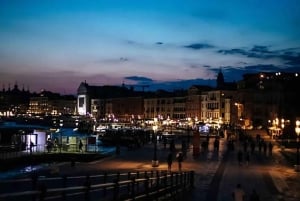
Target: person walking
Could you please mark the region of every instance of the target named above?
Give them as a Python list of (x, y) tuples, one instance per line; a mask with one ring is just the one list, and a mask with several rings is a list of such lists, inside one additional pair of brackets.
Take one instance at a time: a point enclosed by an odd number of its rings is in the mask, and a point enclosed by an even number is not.
[(260, 198), (255, 189), (253, 189), (251, 194), (250, 197), (249, 201), (260, 201)]
[(178, 152), (180, 153), (177, 153), (176, 157), (178, 162), (178, 171), (181, 172), (182, 170), (183, 155), (182, 152)]
[(250, 153), (248, 151), (245, 156), (246, 165), (248, 166), (250, 161)]
[(79, 152), (83, 152), (83, 144), (81, 140), (79, 142)]
[(239, 165), (241, 166), (242, 164), (243, 157), (243, 153), (240, 149), (238, 152), (238, 157), (237, 155)]
[(269, 151), (269, 156), (272, 156), (273, 145), (270, 141), (268, 145)]
[(31, 140), (30, 145), (30, 154), (32, 154), (34, 145), (34, 144)]
[(237, 184), (237, 185), (232, 194), (234, 201), (245, 201), (246, 194), (245, 193), (245, 192), (242, 188), (241, 184)]
[(168, 154), (167, 160), (168, 166), (168, 171), (171, 172), (172, 164), (173, 160), (173, 156), (171, 152)]

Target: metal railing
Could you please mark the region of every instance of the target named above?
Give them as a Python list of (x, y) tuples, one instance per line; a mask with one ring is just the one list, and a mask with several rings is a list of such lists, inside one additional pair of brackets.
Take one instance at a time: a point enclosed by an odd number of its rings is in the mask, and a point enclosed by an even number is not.
[(24, 150), (4, 151), (0, 151), (0, 159), (7, 159), (23, 157), (23, 156), (36, 155), (48, 153), (95, 153), (100, 152), (101, 149), (96, 145), (92, 145), (84, 146), (82, 152), (79, 150), (78, 145), (74, 144), (63, 144), (55, 146), (48, 150), (47, 149), (45, 145), (35, 145), (35, 146), (31, 148), (28, 145)]
[(30, 179), (8, 180), (0, 181), (0, 187), (5, 193), (0, 194), (0, 201), (5, 200), (9, 201), (16, 200), (70, 200), (83, 200), (87, 201), (98, 200), (146, 200), (169, 199), (182, 194), (193, 188), (194, 180), (194, 171), (182, 172), (174, 172), (170, 173), (166, 171), (146, 171), (144, 172), (134, 172), (109, 174), (105, 173), (98, 175), (65, 177), (45, 178), (33, 177)]

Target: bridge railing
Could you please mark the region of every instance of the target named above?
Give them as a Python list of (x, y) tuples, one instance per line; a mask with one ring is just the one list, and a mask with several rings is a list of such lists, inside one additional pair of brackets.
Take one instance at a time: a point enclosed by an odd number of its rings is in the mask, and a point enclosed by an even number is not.
[[(52, 201), (61, 200), (70, 200), (74, 201), (79, 200), (87, 200), (85, 201), (99, 200), (152, 200), (160, 198), (167, 198), (177, 196), (187, 191), (193, 187), (194, 179), (194, 171), (184, 172), (175, 172), (169, 173), (165, 171), (148, 172), (146, 171), (142, 174), (122, 173), (123, 177), (118, 173), (116, 177), (111, 177), (105, 181), (99, 178), (98, 182), (92, 181), (94, 176), (86, 176), (84, 182), (79, 185), (66, 186), (68, 185), (65, 181), (61, 187), (61, 184), (55, 185), (44, 182), (45, 180), (35, 181), (35, 184), (32, 190), (28, 190), (15, 192), (11, 192), (0, 194), (0, 200), (5, 200), (9, 201), (14, 200), (54, 200)], [(102, 176), (108, 178), (108, 175)], [(127, 174), (127, 178), (123, 176)]]

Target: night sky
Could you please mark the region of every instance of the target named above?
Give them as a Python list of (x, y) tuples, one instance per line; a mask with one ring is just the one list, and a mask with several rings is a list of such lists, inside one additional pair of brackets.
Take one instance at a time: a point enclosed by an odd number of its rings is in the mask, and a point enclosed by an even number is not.
[(220, 69), (224, 72), (225, 81), (229, 82), (241, 80), (244, 73), (253, 73), (263, 71), (295, 72), (300, 70), (300, 0), (212, 0), (208, 1), (194, 0), (16, 0), (0, 0), (0, 84), (6, 88), (17, 83), (20, 88), (24, 87), (37, 92), (43, 89), (64, 94), (75, 94), (79, 84), (83, 81), (93, 85), (141, 85), (146, 84), (151, 87), (146, 90), (155, 90), (159, 88), (169, 90), (187, 88), (193, 84), (215, 85), (216, 76)]

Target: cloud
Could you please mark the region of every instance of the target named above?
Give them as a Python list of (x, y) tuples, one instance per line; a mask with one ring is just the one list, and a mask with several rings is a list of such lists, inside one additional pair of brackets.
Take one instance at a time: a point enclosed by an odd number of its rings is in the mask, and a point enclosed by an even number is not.
[(280, 56), (284, 61), (285, 59), (285, 62), (286, 64), (300, 68), (300, 53), (295, 54), (294, 52), (284, 52), (286, 53)]
[(255, 45), (251, 48), (247, 49), (248, 48), (240, 49), (242, 48), (224, 49), (218, 50), (217, 52), (224, 55), (241, 55), (245, 56), (249, 58), (268, 59), (277, 59), (281, 60), (284, 64), (291, 66), (300, 66), (300, 55), (299, 48), (294, 48), (275, 50), (271, 51), (268, 46), (263, 46)]
[(93, 63), (97, 64), (101, 64), (106, 63), (111, 64), (122, 63), (130, 61), (131, 60), (127, 57), (120, 57), (118, 58), (114, 58), (100, 59), (93, 62)]
[[(230, 81), (228, 82), (235, 81), (240, 81), (242, 78), (244, 74), (252, 73), (267, 72), (299, 72), (299, 67), (286, 67), (282, 68), (281, 66), (277, 66), (272, 64), (258, 64), (258, 65), (238, 66), (222, 66), (221, 69), (224, 76), (225, 81)], [(220, 69), (221, 68), (219, 68), (210, 69), (216, 73), (218, 73)]]
[(255, 45), (250, 51), (254, 52), (263, 53), (273, 53), (269, 51), (267, 46), (265, 46)]
[(188, 79), (190, 80), (186, 80), (170, 81), (153, 83), (150, 85), (149, 90), (153, 90), (154, 91), (162, 89), (165, 90), (169, 91), (180, 90), (185, 90), (189, 89), (192, 85), (201, 85), (212, 86), (212, 87), (216, 86), (216, 80), (214, 79)]
[(125, 77), (125, 79), (139, 82), (152, 82), (154, 81), (150, 78), (139, 76), (127, 76), (129, 77)]
[(188, 45), (184, 46), (184, 48), (192, 49), (194, 50), (207, 49), (212, 48), (215, 46), (205, 43), (195, 43)]
[(157, 45), (163, 45), (163, 42), (158, 42), (154, 43)]
[(225, 55), (230, 54), (236, 54), (247, 55), (247, 52), (246, 51), (242, 49), (234, 48), (235, 49), (223, 50), (218, 50), (217, 52)]

